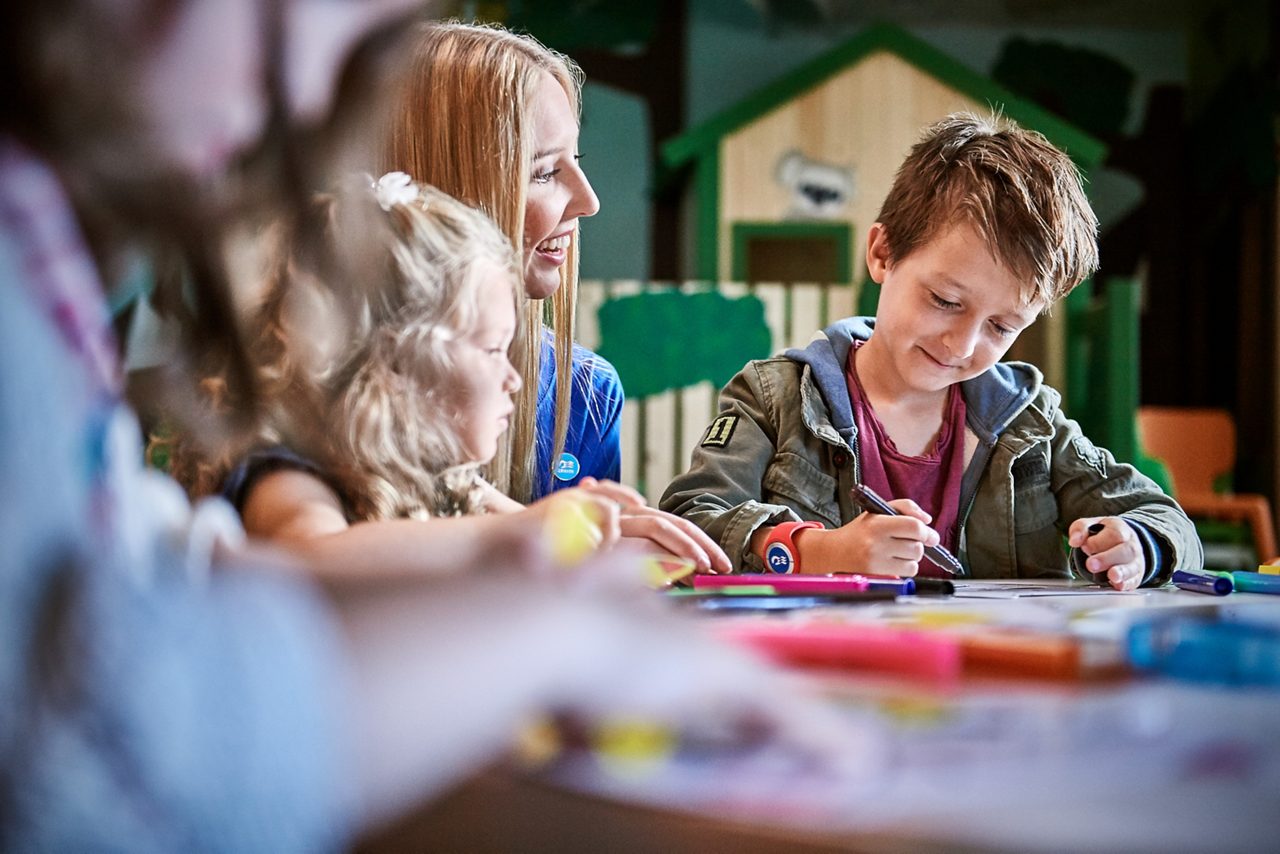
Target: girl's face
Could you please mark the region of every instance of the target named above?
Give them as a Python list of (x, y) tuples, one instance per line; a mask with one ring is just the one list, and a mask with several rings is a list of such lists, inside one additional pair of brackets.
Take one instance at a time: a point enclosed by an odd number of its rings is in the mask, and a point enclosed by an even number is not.
[(520, 376), (509, 360), (508, 353), (516, 327), (516, 312), (509, 275), (491, 262), (482, 260), (471, 274), (480, 277), (479, 310), (474, 329), (457, 341), (455, 355), (460, 383), (456, 415), (456, 428), (469, 462), (486, 463), (496, 454), (499, 439), (508, 426), (508, 419), (514, 407), (511, 397), (522, 385)]
[(592, 216), (599, 210), (599, 202), (579, 164), (578, 145), (579, 127), (565, 91), (551, 74), (543, 73), (532, 104), (531, 128), (534, 156), (526, 201), (523, 246), (525, 288), (529, 298), (542, 299), (554, 293), (561, 283), (560, 269), (567, 259), (578, 218)]

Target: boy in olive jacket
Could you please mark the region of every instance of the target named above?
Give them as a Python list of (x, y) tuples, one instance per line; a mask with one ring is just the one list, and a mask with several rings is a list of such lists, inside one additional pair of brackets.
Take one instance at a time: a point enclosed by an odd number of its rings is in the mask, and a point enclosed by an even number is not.
[[(859, 572), (905, 576), (943, 572), (924, 556), (925, 547), (941, 544), (958, 556), (966, 574), (977, 578), (1070, 577), (1072, 570), (1123, 591), (1166, 581), (1174, 569), (1200, 567), (1203, 551), (1188, 516), (1155, 483), (1096, 446), (1060, 411), (1060, 397), (1028, 363), (998, 363), (1022, 330), (1097, 268), (1096, 221), (1071, 160), (1040, 136), (1001, 118), (954, 114), (930, 128), (903, 164), (866, 242), (867, 271), (882, 287), (877, 317), (840, 320), (802, 349), (748, 364), (723, 390), (719, 412), (694, 454), (692, 468), (669, 485), (660, 507), (697, 523), (721, 544), (738, 571)], [(855, 483), (883, 495), (900, 516), (860, 513), (849, 493)]]

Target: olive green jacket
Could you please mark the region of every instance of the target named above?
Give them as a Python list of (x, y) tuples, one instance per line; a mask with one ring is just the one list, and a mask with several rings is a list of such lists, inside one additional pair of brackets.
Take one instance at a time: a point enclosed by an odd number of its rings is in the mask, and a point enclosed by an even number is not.
[[(1065, 531), (1076, 518), (1109, 515), (1124, 517), (1137, 531), (1147, 559), (1146, 585), (1166, 582), (1174, 569), (1201, 567), (1204, 553), (1189, 517), (1153, 481), (1093, 444), (1060, 409), (1060, 393), (1045, 385), (1040, 370), (1023, 362), (1002, 363), (962, 385), (967, 409), (966, 426), (978, 441), (961, 486), (959, 558), (971, 578), (1071, 577), (1072, 560), (1064, 544)], [(850, 489), (860, 478), (857, 433), (845, 379), (845, 366), (853, 338), (868, 339), (875, 320), (851, 317), (828, 328), (804, 349), (749, 364), (722, 390), (719, 413), (694, 453), (691, 469), (671, 482), (659, 506), (698, 524), (724, 548), (738, 571), (763, 571), (762, 563), (749, 549), (756, 528), (796, 520), (818, 521), (831, 529), (849, 522), (860, 512), (850, 499)]]

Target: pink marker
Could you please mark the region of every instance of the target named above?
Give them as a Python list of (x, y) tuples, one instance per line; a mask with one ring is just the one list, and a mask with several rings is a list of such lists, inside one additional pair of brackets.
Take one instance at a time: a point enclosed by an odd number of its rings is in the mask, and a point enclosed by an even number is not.
[(868, 578), (858, 575), (824, 576), (781, 575), (770, 573), (749, 573), (730, 575), (698, 575), (693, 578), (694, 589), (710, 590), (747, 585), (755, 586), (766, 585), (773, 588), (777, 594), (826, 594), (844, 592), (864, 592), (874, 587)]
[(920, 631), (889, 626), (814, 622), (796, 623), (761, 622), (725, 624), (717, 627), (717, 634), (729, 641), (747, 646), (780, 664), (803, 667), (842, 668), (891, 674), (902, 677), (933, 682), (951, 683), (959, 680), (963, 671), (963, 647), (959, 638), (934, 632)]
[(700, 575), (694, 578), (694, 588), (710, 590), (739, 585), (771, 585), (777, 594), (818, 595), (845, 592), (863, 592), (873, 590), (891, 590), (900, 595), (911, 595), (916, 593), (915, 579), (889, 576), (872, 576), (853, 574), (824, 576), (812, 575), (782, 575), (771, 573), (745, 573), (732, 575)]

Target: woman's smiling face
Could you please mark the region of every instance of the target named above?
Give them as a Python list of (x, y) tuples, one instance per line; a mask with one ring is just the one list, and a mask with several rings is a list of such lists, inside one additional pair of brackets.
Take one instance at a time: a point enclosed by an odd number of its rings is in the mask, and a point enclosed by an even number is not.
[(540, 299), (548, 297), (561, 285), (561, 268), (568, 258), (579, 217), (593, 216), (599, 210), (599, 201), (578, 162), (578, 122), (564, 89), (550, 73), (542, 74), (533, 99), (530, 121), (534, 155), (531, 167), (525, 213), (523, 252), (525, 288), (529, 298)]

